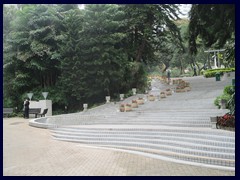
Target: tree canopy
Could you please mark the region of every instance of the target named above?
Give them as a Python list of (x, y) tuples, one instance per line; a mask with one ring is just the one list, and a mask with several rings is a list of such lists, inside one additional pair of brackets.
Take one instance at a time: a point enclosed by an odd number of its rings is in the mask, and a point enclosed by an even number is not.
[[(232, 16), (235, 9), (233, 5), (222, 6), (208, 5), (210, 6), (193, 5), (190, 15), (189, 34), (186, 33), (188, 22), (180, 21), (178, 16), (179, 6), (171, 4), (89, 4), (83, 9), (79, 9), (76, 4), (30, 4), (23, 4), (16, 7), (4, 5), (3, 22), (4, 51), (3, 71), (4, 106), (17, 107), (21, 109), (23, 99), (28, 92), (34, 92), (33, 100), (41, 99), (41, 92), (49, 91), (49, 98), (53, 100), (53, 110), (63, 109), (67, 106), (74, 111), (81, 109), (83, 103), (93, 104), (103, 102), (107, 94), (117, 99), (120, 93), (127, 93), (134, 87), (143, 92), (147, 85), (146, 67), (164, 64), (164, 70), (172, 65), (179, 67), (183, 70), (193, 60), (188, 56), (186, 43), (190, 37), (190, 51), (196, 53), (196, 39), (201, 38), (205, 46), (217, 45), (222, 46), (234, 35), (235, 20)], [(223, 12), (219, 19), (213, 23), (209, 22), (209, 18), (212, 22), (219, 12)], [(210, 11), (208, 18), (203, 11)]]
[(228, 40), (235, 36), (235, 4), (194, 4), (191, 9), (190, 12), (189, 35), (189, 43), (190, 51), (193, 55), (197, 53), (197, 46), (196, 41), (199, 36), (203, 41), (203, 45), (208, 48), (212, 46), (217, 47), (215, 48), (220, 48), (224, 46)]

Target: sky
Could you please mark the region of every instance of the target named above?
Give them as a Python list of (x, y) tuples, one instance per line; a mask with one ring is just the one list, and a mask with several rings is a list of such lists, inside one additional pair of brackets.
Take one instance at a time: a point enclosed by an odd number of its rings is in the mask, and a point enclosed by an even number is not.
[(191, 8), (191, 4), (181, 4), (180, 7), (180, 11), (186, 15), (179, 15), (180, 18), (188, 18), (188, 12), (189, 12)]

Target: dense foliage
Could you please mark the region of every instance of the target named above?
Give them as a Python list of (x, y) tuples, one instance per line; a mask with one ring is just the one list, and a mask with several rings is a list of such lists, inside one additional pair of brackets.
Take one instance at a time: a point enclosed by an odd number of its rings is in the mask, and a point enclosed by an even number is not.
[(114, 98), (118, 97), (120, 93), (126, 93), (135, 87), (143, 91), (146, 87), (147, 83), (146, 72), (146, 66), (154, 62), (159, 63), (165, 61), (168, 67), (170, 59), (165, 59), (159, 60), (160, 54), (169, 53), (169, 45), (173, 42), (175, 46), (181, 48), (182, 41), (179, 29), (174, 23), (177, 18), (178, 7), (174, 5), (159, 4), (153, 5), (114, 5), (110, 4), (94, 5), (86, 5), (85, 9), (81, 10), (75, 5), (70, 4), (64, 5), (30, 5), (24, 4), (17, 7), (8, 6), (4, 6), (4, 59), (3, 63), (4, 97), (4, 107), (17, 107), (22, 110), (22, 102), (28, 92), (34, 92), (33, 100), (41, 99), (41, 92), (46, 91), (50, 92), (48, 98), (53, 100), (53, 110), (62, 109), (67, 106), (74, 111), (82, 109), (82, 103), (88, 103), (92, 105), (96, 103), (103, 102), (106, 95), (109, 95)]
[(219, 109), (221, 106), (221, 102), (223, 99), (226, 103), (226, 108), (230, 110), (230, 112), (228, 113), (235, 115), (235, 86), (229, 85), (230, 86), (225, 86), (222, 94), (215, 99), (214, 103)]
[(211, 77), (215, 77), (218, 72), (222, 77), (224, 74), (225, 73), (227, 73), (235, 71), (235, 68), (222, 68), (220, 69), (211, 69), (203, 71), (201, 72), (203, 73), (204, 77), (208, 78)]
[(3, 93), (3, 101), (4, 107), (17, 107), (18, 110), (22, 109), (22, 102), (28, 92), (34, 92), (33, 100), (42, 99), (41, 92), (46, 91), (50, 92), (48, 98), (53, 101), (53, 111), (64, 111), (66, 105), (70, 111), (80, 110), (83, 103), (87, 103), (91, 106), (105, 101), (105, 96), (110, 95), (112, 99), (119, 98), (120, 93), (128, 94), (134, 86), (143, 93), (148, 86), (147, 75), (150, 71), (160, 72), (164, 75), (167, 68), (171, 67), (173, 76), (192, 76), (193, 66), (197, 66), (199, 75), (202, 69), (211, 68), (209, 54), (204, 53), (205, 48), (226, 48), (225, 55), (218, 54), (222, 64), (226, 67), (235, 67), (235, 5), (208, 5), (194, 4), (190, 12), (190, 20), (178, 18), (179, 6), (172, 4), (124, 4), (120, 5), (108, 4), (89, 4), (83, 9), (79, 9), (77, 4), (31, 4), (23, 4), (15, 6), (3, 6)]
[[(196, 55), (203, 46), (206, 49), (221, 49), (221, 48), (225, 49), (224, 53), (220, 54), (220, 53), (217, 54), (222, 64), (226, 67), (235, 67), (235, 57), (235, 4), (193, 4), (189, 14), (190, 15), (189, 30), (188, 32), (189, 36), (188, 43), (189, 41), (189, 50), (191, 55)], [(210, 57), (207, 57), (208, 61), (207, 65), (210, 69)], [(214, 54), (209, 54), (211, 57)], [(226, 56), (224, 58), (219, 56)]]

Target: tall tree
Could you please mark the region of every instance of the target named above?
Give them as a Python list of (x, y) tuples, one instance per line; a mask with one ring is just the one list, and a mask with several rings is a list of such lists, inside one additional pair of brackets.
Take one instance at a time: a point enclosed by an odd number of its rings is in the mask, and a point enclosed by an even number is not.
[[(161, 4), (151, 5), (145, 4), (147, 5), (126, 5), (125, 11), (127, 16), (129, 17), (128, 20), (129, 48), (127, 48), (131, 50), (129, 53), (129, 58), (137, 62), (151, 63), (156, 58), (153, 52), (159, 51), (163, 51), (167, 49), (165, 45), (167, 41), (173, 41), (174, 44), (182, 46), (182, 40), (179, 29), (177, 27), (175, 23), (174, 25), (174, 20), (178, 19), (178, 14), (177, 16), (178, 8), (176, 5)], [(184, 48), (182, 47), (182, 51)]]
[(220, 48), (224, 46), (227, 40), (228, 40), (235, 36), (235, 4), (193, 4), (190, 12), (189, 35), (189, 46), (191, 54), (197, 54), (197, 49), (196, 40), (199, 36), (203, 41), (204, 47), (210, 47), (214, 45), (216, 48)]
[(63, 26), (63, 29), (61, 33), (61, 43), (59, 43), (59, 52), (61, 56), (60, 67), (61, 71), (61, 75), (58, 84), (59, 88), (65, 96), (64, 97), (67, 104), (70, 108), (74, 108), (80, 107), (80, 102), (84, 100), (83, 96), (86, 93), (83, 85), (85, 84), (86, 79), (84, 79), (84, 75), (85, 67), (83, 66), (83, 62), (81, 56), (82, 52), (81, 45), (81, 36), (80, 32), (82, 31), (83, 22), (83, 18), (79, 9), (71, 10), (64, 13), (64, 18), (62, 22)]
[[(56, 6), (36, 5), (24, 5), (21, 9), (17, 11), (17, 16), (12, 22), (11, 31), (4, 47), (4, 78), (9, 77), (5, 74), (12, 74), (11, 81), (6, 81), (6, 86), (10, 87), (7, 92), (14, 92), (18, 94), (22, 94), (28, 91), (31, 91), (35, 88), (45, 88), (54, 85), (56, 82), (59, 71), (56, 67), (58, 63), (58, 55), (56, 52), (56, 36), (58, 32), (58, 19), (55, 13), (57, 13)], [(12, 72), (16, 72), (13, 75)]]
[(119, 10), (119, 5), (87, 5), (85, 9), (84, 24), (84, 30), (82, 33), (82, 40), (83, 52), (82, 56), (84, 60), (84, 64), (86, 67), (86, 76), (88, 82), (85, 87), (87, 90), (86, 96), (90, 102), (92, 99), (99, 100), (103, 100), (106, 95), (113, 95), (114, 93), (119, 91), (119, 87), (121, 84), (127, 62), (125, 51), (122, 42), (126, 35), (121, 30), (123, 24), (122, 20), (123, 12)]

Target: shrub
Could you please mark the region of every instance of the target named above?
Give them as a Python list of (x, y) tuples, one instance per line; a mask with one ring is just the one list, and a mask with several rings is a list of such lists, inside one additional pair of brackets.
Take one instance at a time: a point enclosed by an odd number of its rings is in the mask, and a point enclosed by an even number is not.
[(230, 111), (233, 115), (235, 112), (235, 90), (234, 86), (230, 86), (232, 85), (228, 86), (225, 86), (223, 92), (223, 94), (215, 98), (217, 99), (214, 100), (214, 104), (219, 108), (221, 107), (221, 100), (225, 100), (227, 101), (226, 108), (231, 110)]
[(223, 68), (221, 69), (213, 69), (205, 70), (203, 73), (204, 77), (208, 78), (211, 77), (215, 77), (216, 75), (216, 73), (220, 73), (221, 77), (224, 73), (231, 72), (235, 71), (235, 68)]

